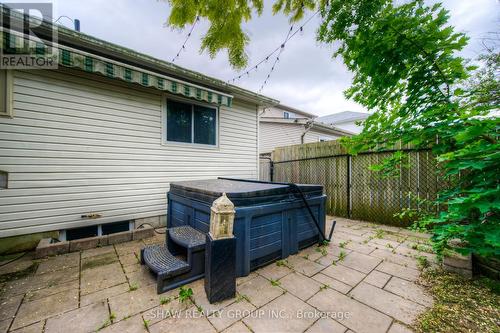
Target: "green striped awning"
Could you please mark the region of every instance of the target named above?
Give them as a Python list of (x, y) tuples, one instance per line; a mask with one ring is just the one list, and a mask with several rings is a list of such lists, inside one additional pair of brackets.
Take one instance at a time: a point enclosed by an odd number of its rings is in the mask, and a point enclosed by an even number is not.
[[(201, 101), (230, 107), (232, 103), (232, 96), (227, 94), (189, 83), (135, 67), (61, 45), (57, 45), (54, 53), (57, 63), (62, 66), (79, 69), (86, 72), (100, 74), (107, 77), (158, 89), (159, 90)], [(29, 54), (36, 57), (44, 56), (48, 49), (42, 44), (29, 40), (29, 41), (18, 35), (4, 31), (1, 35), (2, 41), (2, 48), (9, 51), (18, 50), (17, 53), (22, 54)]]

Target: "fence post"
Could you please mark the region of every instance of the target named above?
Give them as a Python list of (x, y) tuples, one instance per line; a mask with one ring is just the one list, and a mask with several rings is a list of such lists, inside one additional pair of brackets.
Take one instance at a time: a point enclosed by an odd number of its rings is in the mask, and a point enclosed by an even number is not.
[(347, 155), (347, 181), (347, 197), (346, 195), (347, 201), (346, 207), (347, 209), (347, 217), (350, 218), (351, 218), (351, 161), (351, 155)]
[(271, 159), (269, 160), (270, 164), (270, 181), (273, 182), (274, 180), (274, 161)]

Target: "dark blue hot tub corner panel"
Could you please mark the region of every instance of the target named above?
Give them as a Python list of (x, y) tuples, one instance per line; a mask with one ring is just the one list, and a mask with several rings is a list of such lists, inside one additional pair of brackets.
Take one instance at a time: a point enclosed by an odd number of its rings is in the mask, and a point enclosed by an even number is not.
[[(234, 234), (236, 238), (236, 276), (247, 276), (250, 271), (273, 261), (286, 258), (290, 255), (295, 254), (301, 249), (316, 244), (320, 241), (320, 235), (314, 222), (300, 199), (263, 204), (235, 207)], [(210, 209), (211, 203), (200, 201), (186, 196), (168, 193), (167, 228), (176, 227), (186, 224), (204, 233), (208, 233), (210, 220)], [(307, 198), (308, 202), (323, 232), (325, 227), (325, 208), (326, 196), (322, 194)]]

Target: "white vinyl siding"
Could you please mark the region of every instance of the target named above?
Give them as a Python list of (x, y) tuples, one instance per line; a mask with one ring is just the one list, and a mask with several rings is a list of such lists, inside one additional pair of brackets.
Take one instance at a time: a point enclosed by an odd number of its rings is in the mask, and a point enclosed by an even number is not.
[[(259, 153), (270, 153), (277, 147), (287, 146), (297, 144), (301, 144), (301, 136), (305, 129), (304, 125), (300, 124), (290, 124), (266, 122), (261, 122), (260, 124)], [(318, 142), (320, 137), (323, 138), (329, 138), (330, 141), (339, 137), (339, 136), (324, 133), (313, 128), (307, 132), (304, 138), (304, 143)]]
[[(9, 172), (9, 189), (0, 189), (0, 237), (163, 215), (166, 211), (166, 195), (171, 181), (221, 177), (257, 178), (257, 113), (255, 105), (239, 103), (236, 99), (231, 108), (221, 107), (219, 111), (219, 145), (216, 149), (188, 146), (162, 145), (162, 120), (163, 96), (154, 90), (119, 83), (102, 77), (73, 72), (35, 70), (37, 71), (14, 71), (14, 118), (0, 118), (0, 169)], [(94, 220), (83, 220), (80, 215), (92, 212), (102, 214), (102, 218)]]

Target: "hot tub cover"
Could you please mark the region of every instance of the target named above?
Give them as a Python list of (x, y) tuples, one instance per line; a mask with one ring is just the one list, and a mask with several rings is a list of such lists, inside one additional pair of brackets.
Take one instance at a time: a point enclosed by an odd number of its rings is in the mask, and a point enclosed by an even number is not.
[[(190, 197), (203, 202), (210, 203), (225, 193), (232, 202), (237, 206), (243, 206), (289, 200), (298, 196), (288, 185), (276, 184), (270, 184), (255, 182), (242, 181), (223, 179), (207, 179), (205, 180), (198, 180), (174, 182), (170, 184), (170, 193)], [(313, 196), (322, 195), (323, 191), (323, 186), (319, 185), (297, 184), (300, 188), (306, 197)]]

